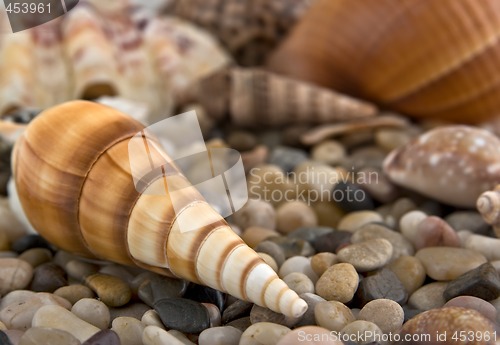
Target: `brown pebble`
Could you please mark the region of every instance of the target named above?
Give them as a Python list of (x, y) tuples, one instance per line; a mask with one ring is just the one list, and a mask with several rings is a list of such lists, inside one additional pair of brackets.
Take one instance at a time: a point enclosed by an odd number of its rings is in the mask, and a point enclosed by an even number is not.
[(338, 259), (336, 255), (336, 254), (328, 252), (321, 252), (323, 253), (318, 253), (315, 255), (311, 257), (311, 267), (315, 273), (319, 276), (321, 276), (328, 268), (337, 263), (338, 263)]
[(314, 210), (305, 203), (300, 201), (292, 201), (282, 204), (277, 210), (277, 230), (285, 234), (289, 233), (295, 230), (300, 227), (313, 227), (317, 225), (317, 218)]
[(52, 255), (51, 251), (45, 248), (33, 248), (27, 250), (20, 255), (18, 258), (27, 262), (34, 268), (38, 267), (40, 265), (48, 262), (52, 260)]
[(245, 243), (249, 246), (253, 248), (257, 246), (261, 242), (271, 237), (276, 237), (281, 235), (274, 230), (257, 226), (252, 226), (245, 229), (242, 234), (241, 237)]
[(337, 227), (340, 230), (348, 231), (350, 232), (354, 232), (361, 227), (366, 224), (374, 222), (383, 222), (383, 218), (377, 212), (371, 211), (356, 211), (348, 214), (342, 218)]
[(54, 295), (62, 297), (69, 301), (71, 304), (75, 304), (78, 301), (84, 298), (93, 298), (94, 294), (92, 290), (86, 286), (78, 284), (73, 285), (64, 286), (54, 291)]
[(131, 298), (131, 289), (124, 281), (116, 277), (99, 273), (96, 273), (86, 278), (86, 284), (95, 292), (102, 302), (111, 307), (119, 307), (128, 303)]
[[(413, 343), (415, 344), (441, 345), (454, 344), (487, 345), (492, 345), (496, 342), (492, 338), (495, 331), (495, 327), (488, 319), (478, 312), (474, 310), (454, 307), (447, 307), (427, 311), (419, 314), (404, 324), (400, 332), (401, 339), (405, 339), (406, 335), (420, 337), (424, 334), (431, 338), (426, 341), (419, 341)], [(468, 342), (463, 342), (453, 339), (453, 335), (460, 335), (460, 331), (463, 334), (474, 334), (474, 339)], [(408, 343), (402, 340), (394, 342), (394, 345), (401, 345)], [(490, 334), (490, 341), (484, 341), (486, 334)], [(482, 340), (475, 335), (482, 335)], [(446, 334), (441, 338), (437, 337), (442, 334)]]
[(336, 228), (341, 218), (344, 216), (345, 212), (333, 203), (329, 201), (321, 201), (311, 204), (317, 216), (318, 220), (318, 226), (325, 226), (329, 227)]
[(387, 267), (394, 272), (404, 286), (407, 292), (411, 295), (415, 291), (422, 286), (425, 280), (426, 276), (425, 268), (422, 264), (419, 259), (413, 256), (401, 256), (390, 263)]
[(314, 146), (311, 151), (311, 156), (313, 160), (333, 166), (341, 164), (346, 155), (346, 151), (343, 145), (337, 141), (333, 140), (326, 140)]
[(316, 284), (316, 293), (327, 300), (333, 300), (345, 303), (349, 302), (353, 297), (357, 289), (359, 282), (359, 277), (354, 266), (348, 263), (340, 263), (332, 266), (325, 271), (318, 280)]

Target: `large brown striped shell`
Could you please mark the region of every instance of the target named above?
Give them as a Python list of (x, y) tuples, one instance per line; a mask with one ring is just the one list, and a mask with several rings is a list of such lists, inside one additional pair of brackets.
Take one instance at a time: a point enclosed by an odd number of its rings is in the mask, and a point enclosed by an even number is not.
[(350, 94), (377, 101), (385, 106), (416, 117), (436, 118), (471, 123), (482, 121), (499, 115), (500, 101), (500, 77), (497, 71), (500, 60), (500, 2), (493, 0), (449, 0), (431, 1), (409, 0), (394, 1), (390, 0), (367, 1), (363, 0), (318, 0), (268, 63), (273, 71), (314, 82)]
[[(13, 165), (16, 186), (22, 206), (34, 228), (55, 245), (68, 251), (84, 255), (142, 267), (165, 274), (169, 274), (224, 291), (239, 298), (248, 300), (289, 316), (300, 316), (308, 306), (276, 274), (266, 263), (234, 233), (222, 217), (209, 205), (172, 162), (168, 162), (167, 172), (148, 180), (141, 191), (136, 190), (131, 174), (128, 145), (132, 137), (145, 129), (140, 123), (108, 107), (85, 101), (72, 101), (47, 110), (32, 121), (16, 144)], [(155, 142), (149, 142), (159, 156), (168, 157)], [(183, 190), (174, 194), (156, 192), (166, 187), (170, 190)], [(182, 231), (180, 223), (189, 225), (195, 231)], [(184, 206), (174, 212), (173, 201)], [(146, 172), (150, 165), (144, 165)]]

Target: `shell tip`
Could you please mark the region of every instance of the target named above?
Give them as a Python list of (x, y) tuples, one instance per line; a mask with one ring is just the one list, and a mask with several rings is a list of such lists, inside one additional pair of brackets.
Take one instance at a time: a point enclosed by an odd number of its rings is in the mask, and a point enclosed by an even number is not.
[(300, 317), (307, 311), (308, 307), (307, 303), (302, 299), (298, 299), (293, 302), (293, 303), (291, 311), (292, 311), (293, 317), (298, 318)]

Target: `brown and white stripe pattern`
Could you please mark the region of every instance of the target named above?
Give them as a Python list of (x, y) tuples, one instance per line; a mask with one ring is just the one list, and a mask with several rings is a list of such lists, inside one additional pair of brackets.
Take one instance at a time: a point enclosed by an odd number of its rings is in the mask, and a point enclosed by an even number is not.
[[(303, 314), (307, 308), (306, 303), (291, 290), (261, 258), (234, 233), (222, 217), (210, 206), (164, 153), (155, 152), (150, 157), (166, 159), (167, 166), (162, 173), (149, 179), (140, 192), (135, 188), (128, 156), (128, 142), (144, 128), (140, 123), (108, 107), (84, 101), (73, 101), (47, 110), (32, 121), (15, 147), (13, 167), (16, 185), (21, 203), (31, 223), (46, 238), (60, 248), (83, 255), (146, 268), (164, 274), (169, 274), (221, 290), (287, 315), (297, 317)], [(145, 174), (150, 166), (144, 164)]]

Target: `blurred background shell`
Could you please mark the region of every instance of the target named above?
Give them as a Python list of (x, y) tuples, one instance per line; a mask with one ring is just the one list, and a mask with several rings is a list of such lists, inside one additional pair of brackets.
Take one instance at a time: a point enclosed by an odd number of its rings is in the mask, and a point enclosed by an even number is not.
[(495, 0), (476, 1), (472, 0), (457, 1), (453, 0), (428, 1), (410, 0), (393, 1), (389, 0), (370, 1), (358, 0), (317, 0), (267, 64), (271, 70), (375, 101), (392, 109), (420, 118), (437, 118), (468, 123), (480, 122), (496, 116), (500, 107), (500, 76), (497, 71), (500, 64), (500, 2)]

